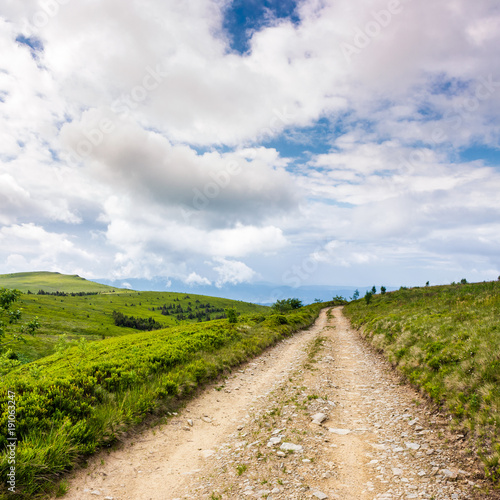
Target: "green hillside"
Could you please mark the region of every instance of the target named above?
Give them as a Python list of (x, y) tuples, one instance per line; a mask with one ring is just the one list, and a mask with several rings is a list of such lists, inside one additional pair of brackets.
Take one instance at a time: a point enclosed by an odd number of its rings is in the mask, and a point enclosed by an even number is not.
[(487, 473), (495, 480), (500, 482), (500, 281), (408, 289), (374, 296), (368, 304), (365, 298), (352, 302), (344, 308), (344, 312), (374, 346), (384, 352), (388, 358), (413, 384), (417, 385), (437, 403), (446, 407), (454, 417), (453, 425), (468, 436), (472, 447), (479, 453), (485, 464)]
[[(101, 285), (76, 276), (63, 275), (56, 273), (36, 272), (0, 276), (0, 288), (15, 288), (25, 292), (22, 296), (19, 304), (23, 313), (23, 320), (28, 321), (38, 317), (41, 326), (36, 336), (27, 338), (27, 343), (17, 344), (14, 348), (22, 362), (28, 362), (53, 353), (61, 342), (69, 342), (81, 339), (96, 340), (133, 333), (136, 329), (116, 325), (113, 316), (114, 310), (128, 317), (145, 320), (150, 319), (165, 328), (188, 323), (195, 323), (224, 317), (226, 308), (235, 308), (239, 315), (269, 312), (269, 307), (227, 299), (171, 292), (138, 292)], [(38, 294), (42, 290), (45, 294)]]
[(66, 275), (54, 272), (25, 272), (21, 273), (4, 274), (0, 275), (0, 288), (5, 288), (16, 289), (26, 293), (29, 291), (35, 293), (42, 289), (48, 292), (55, 292), (57, 291), (69, 293), (74, 292), (95, 292), (108, 293), (114, 291), (124, 291), (124, 289), (118, 289), (90, 281), (75, 275)]
[[(163, 415), (177, 407), (180, 399), (192, 393), (197, 387), (301, 328), (311, 324), (325, 304), (314, 304), (283, 314), (245, 316), (235, 324), (222, 320), (182, 325), (158, 331), (136, 333), (95, 342), (84, 342), (52, 355), (14, 369), (3, 380), (0, 390), (0, 429), (8, 429), (9, 405), (15, 405), (16, 469), (16, 495), (8, 495), (6, 481), (0, 482), (0, 498), (35, 498), (37, 494), (56, 491), (56, 484), (61, 475), (100, 447), (112, 443), (126, 430), (150, 414)], [(0, 432), (0, 476), (5, 478), (10, 466), (6, 432)]]

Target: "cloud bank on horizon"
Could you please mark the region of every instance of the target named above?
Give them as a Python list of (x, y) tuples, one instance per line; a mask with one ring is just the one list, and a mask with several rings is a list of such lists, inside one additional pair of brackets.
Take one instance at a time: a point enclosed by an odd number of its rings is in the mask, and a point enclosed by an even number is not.
[(45, 270), (109, 279), (162, 276), (196, 284), (221, 286), (262, 280), (293, 286), (313, 284), (352, 285), (376, 283), (390, 285), (494, 279), (500, 274), (500, 6), (496, 0), (422, 0), (358, 0), (287, 0), (151, 0), (136, 2), (129, 0), (30, 0), (3, 2), (0, 15), (0, 273)]

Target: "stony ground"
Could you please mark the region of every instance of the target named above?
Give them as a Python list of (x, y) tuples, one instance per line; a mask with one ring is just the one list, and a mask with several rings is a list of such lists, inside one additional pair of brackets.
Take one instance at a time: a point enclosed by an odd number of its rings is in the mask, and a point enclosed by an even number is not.
[(114, 500), (233, 499), (255, 498), (280, 499), (329, 499), (364, 500), (415, 499), (440, 500), (494, 498), (485, 491), (478, 463), (466, 447), (460, 434), (452, 434), (448, 429), (446, 417), (433, 410), (413, 389), (403, 384), (388, 365), (351, 329), (340, 308), (322, 312), (314, 327), (287, 340), (241, 368), (224, 382), (210, 388), (162, 426), (155, 428), (127, 443), (118, 451), (96, 457), (88, 469), (79, 471), (71, 481), (67, 499), (105, 498)]

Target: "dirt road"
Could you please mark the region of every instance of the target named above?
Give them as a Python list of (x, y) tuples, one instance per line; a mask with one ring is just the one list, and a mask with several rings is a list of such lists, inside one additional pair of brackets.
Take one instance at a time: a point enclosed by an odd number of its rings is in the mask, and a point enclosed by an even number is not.
[(442, 500), (476, 498), (478, 483), (475, 459), (462, 450), (461, 437), (448, 433), (443, 416), (430, 413), (427, 405), (415, 391), (403, 385), (387, 364), (351, 329), (340, 308), (323, 311), (313, 327), (298, 333), (237, 370), (221, 385), (211, 386), (164, 425), (153, 428), (124, 443), (120, 449), (94, 457), (88, 468), (77, 471), (70, 479), (67, 500), (105, 499), (110, 500), (236, 499), (240, 498), (382, 500), (411, 498)]

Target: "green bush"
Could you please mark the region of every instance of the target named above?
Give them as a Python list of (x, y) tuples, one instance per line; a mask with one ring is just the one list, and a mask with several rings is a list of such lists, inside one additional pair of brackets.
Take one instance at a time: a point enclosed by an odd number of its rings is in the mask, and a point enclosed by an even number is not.
[(287, 299), (277, 300), (272, 306), (274, 310), (280, 313), (283, 313), (303, 307), (302, 301), (297, 298), (289, 298)]
[(237, 314), (236, 310), (233, 308), (229, 308), (225, 310), (227, 318), (229, 323), (235, 324), (238, 321)]
[[(17, 355), (13, 352), (11, 348), (6, 346), (10, 345), (19, 341), (24, 340), (22, 334), (28, 334), (33, 336), (40, 326), (37, 317), (27, 322), (18, 330), (12, 328), (12, 326), (18, 323), (21, 318), (21, 310), (14, 308), (16, 303), (18, 302), (22, 294), (19, 290), (12, 289), (0, 288), (0, 353), (4, 350), (8, 350), (8, 355), (4, 358), (12, 360), (18, 359)], [(7, 342), (6, 338), (7, 334), (11, 334)]]
[(348, 301), (343, 297), (339, 295), (335, 295), (329, 303), (329, 305), (334, 306), (340, 305), (344, 305), (348, 303)]

